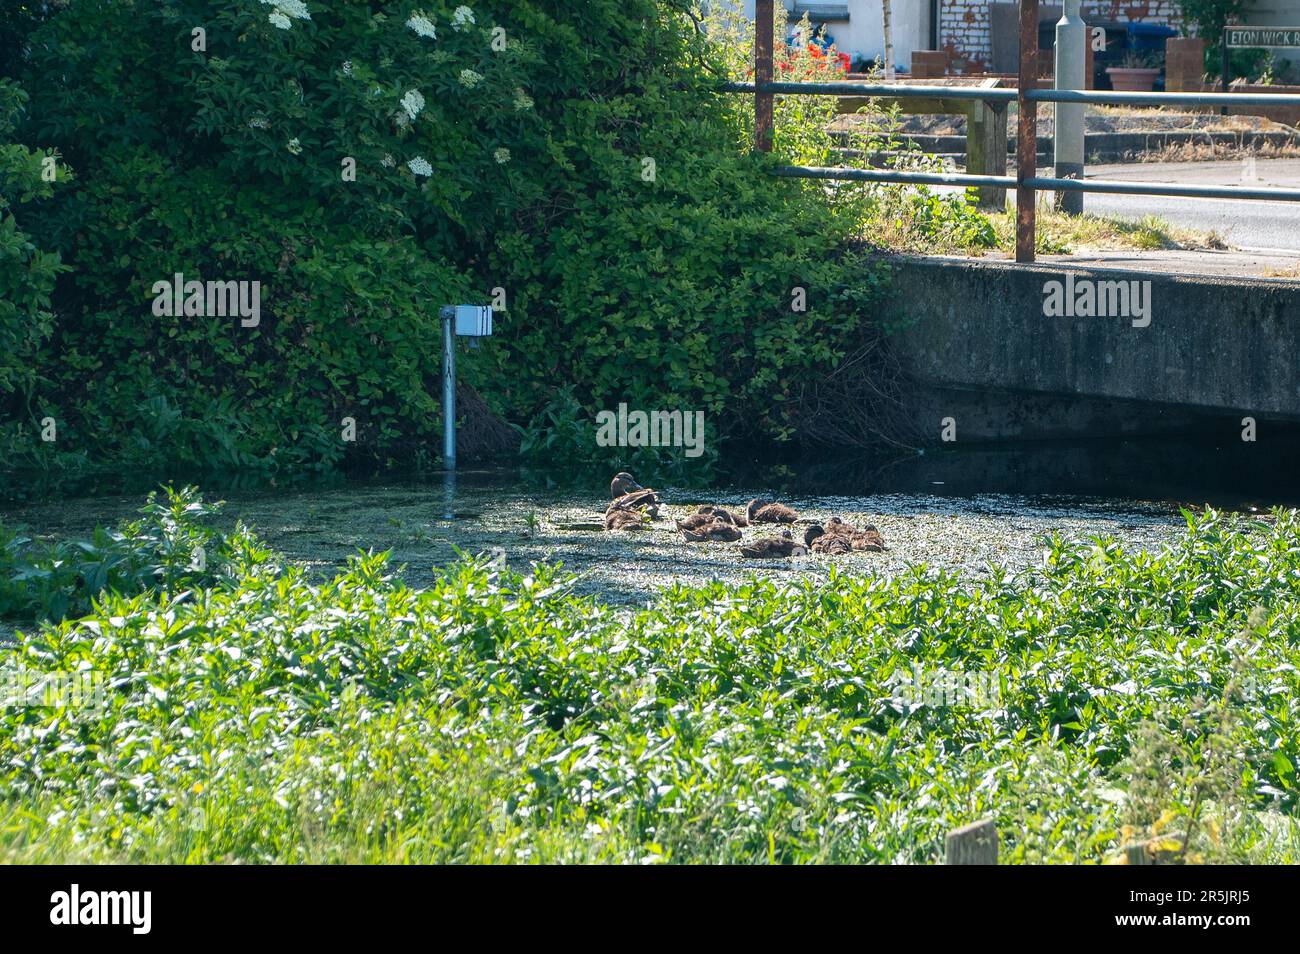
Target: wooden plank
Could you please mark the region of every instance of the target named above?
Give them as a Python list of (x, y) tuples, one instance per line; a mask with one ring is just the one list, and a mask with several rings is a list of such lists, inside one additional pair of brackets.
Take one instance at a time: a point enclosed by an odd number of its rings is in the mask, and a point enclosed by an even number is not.
[(995, 822), (991, 819), (984, 819), (949, 832), (945, 842), (945, 865), (996, 865), (998, 854), (998, 837)]
[(1016, 262), (1032, 263), (1035, 259), (1035, 192), (1022, 183), (1036, 175), (1036, 103), (1025, 98), (1025, 93), (1037, 87), (1038, 73), (1038, 0), (1020, 0), (1019, 63), (1018, 86), (1017, 191)]
[[(774, 0), (757, 0), (755, 19), (755, 82), (759, 84), (773, 81), (774, 19)], [(769, 153), (773, 147), (774, 113), (774, 95), (769, 93), (755, 93), (755, 150)]]

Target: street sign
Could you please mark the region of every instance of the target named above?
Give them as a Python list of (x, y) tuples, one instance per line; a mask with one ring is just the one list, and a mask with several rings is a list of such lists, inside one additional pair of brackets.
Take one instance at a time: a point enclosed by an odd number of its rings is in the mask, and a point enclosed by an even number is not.
[(1234, 48), (1273, 49), (1300, 48), (1300, 27), (1246, 26), (1234, 26), (1230, 25), (1225, 27), (1227, 38), (1227, 47)]

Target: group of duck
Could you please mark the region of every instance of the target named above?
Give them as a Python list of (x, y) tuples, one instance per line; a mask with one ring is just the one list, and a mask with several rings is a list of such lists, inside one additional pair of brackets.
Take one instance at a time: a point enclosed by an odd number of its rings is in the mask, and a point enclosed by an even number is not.
[[(838, 517), (807, 526), (802, 538), (796, 539), (789, 527), (800, 518), (794, 509), (777, 501), (756, 498), (748, 502), (743, 513), (734, 514), (720, 505), (702, 505), (693, 513), (674, 521), (676, 528), (687, 542), (739, 542), (743, 536), (741, 528), (766, 524), (783, 526), (778, 535), (756, 538), (738, 548), (744, 557), (756, 559), (773, 559), (812, 553), (845, 554), (855, 551), (879, 552), (885, 549), (883, 538), (873, 524), (857, 529)], [(609, 530), (630, 530), (642, 528), (647, 520), (658, 520), (663, 504), (657, 491), (640, 486), (628, 472), (619, 472), (611, 481), (611, 500), (604, 515), (604, 529)]]

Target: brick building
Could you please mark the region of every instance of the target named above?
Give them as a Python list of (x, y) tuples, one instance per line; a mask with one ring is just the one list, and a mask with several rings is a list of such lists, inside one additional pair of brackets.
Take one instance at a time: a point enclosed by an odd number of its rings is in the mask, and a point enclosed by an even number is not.
[[(937, 48), (946, 51), (954, 67), (965, 72), (1017, 72), (1018, 4), (1014, 2), (989, 2), (985, 0), (937, 0), (938, 10)], [(1082, 4), (1083, 17), (1090, 23), (1124, 24), (1130, 22), (1164, 25), (1182, 30), (1181, 6), (1174, 0), (1092, 0)], [(1040, 23), (1052, 24), (1061, 17), (1061, 4), (1040, 3)]]

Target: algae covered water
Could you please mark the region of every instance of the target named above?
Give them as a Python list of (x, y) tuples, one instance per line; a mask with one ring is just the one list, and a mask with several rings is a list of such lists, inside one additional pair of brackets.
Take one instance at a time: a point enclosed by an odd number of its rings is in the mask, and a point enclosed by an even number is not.
[[(220, 480), (199, 484), (208, 500), (225, 499), (225, 520), (242, 520), (285, 557), (325, 578), (358, 551), (390, 551), (408, 584), (419, 587), (462, 552), (502, 558), (517, 570), (536, 562), (558, 563), (583, 575), (579, 588), (612, 603), (645, 602), (665, 585), (744, 579), (749, 573), (826, 577), (833, 566), (854, 572), (893, 574), (915, 563), (957, 573), (982, 575), (995, 565), (1013, 571), (1036, 564), (1051, 534), (1075, 540), (1108, 535), (1133, 548), (1156, 548), (1184, 526), (1181, 507), (1206, 505), (1249, 510), (1295, 501), (1293, 462), (1274, 454), (1257, 467), (1245, 466), (1238, 448), (1143, 441), (979, 449), (942, 453), (905, 452), (886, 457), (808, 460), (781, 465), (735, 464), (693, 484), (679, 478), (655, 482), (665, 501), (664, 518), (637, 532), (607, 533), (598, 528), (608, 494), (606, 474), (540, 474), (512, 468), (469, 470), (414, 479), (385, 479), (258, 489), (223, 488)], [(759, 562), (742, 559), (735, 544), (686, 544), (671, 521), (708, 502), (740, 508), (754, 496), (778, 496), (810, 522), (838, 515), (853, 523), (875, 523), (889, 545), (886, 552)], [(10, 505), (0, 517), (40, 535), (71, 539), (134, 514), (144, 496), (141, 491), (40, 504)], [(751, 527), (747, 539), (770, 531)]]

